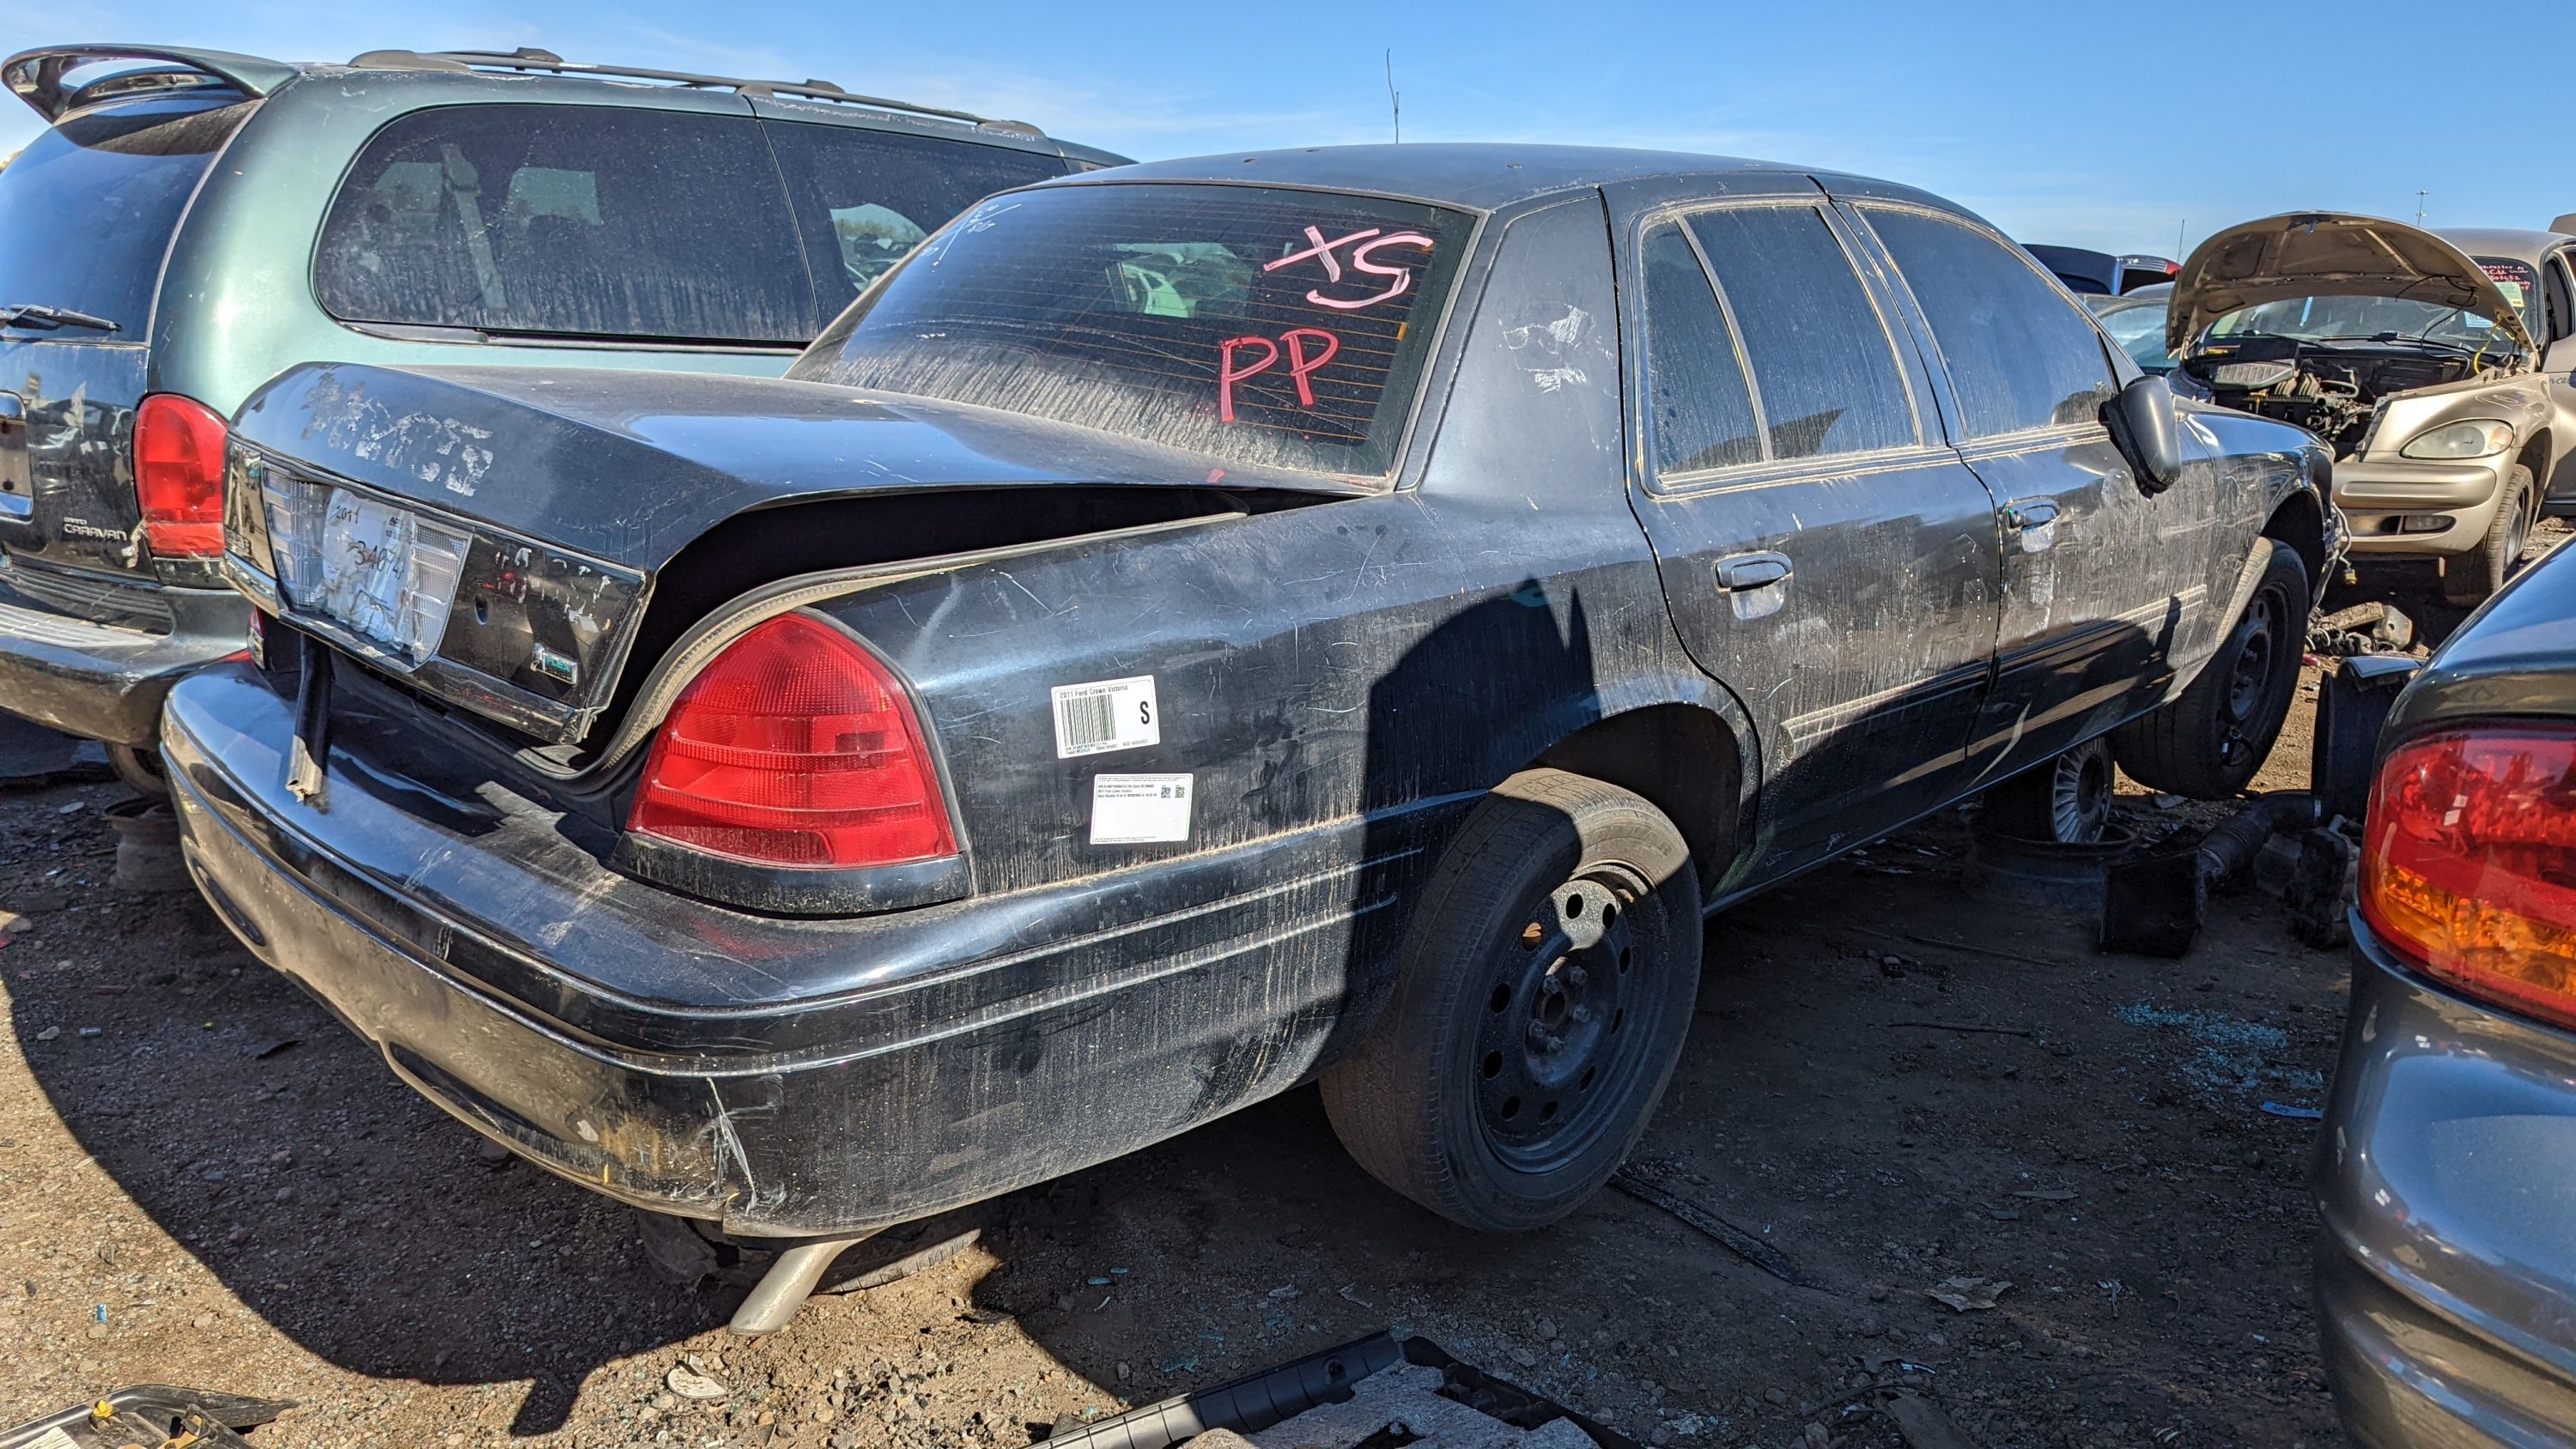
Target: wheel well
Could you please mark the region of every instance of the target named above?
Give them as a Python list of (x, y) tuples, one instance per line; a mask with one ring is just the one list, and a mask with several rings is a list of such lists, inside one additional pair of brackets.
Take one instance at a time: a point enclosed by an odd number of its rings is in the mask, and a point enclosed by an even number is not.
[(1643, 707), (1598, 721), (1557, 742), (1531, 763), (1596, 778), (1641, 796), (1663, 811), (1686, 838), (1704, 890), (1713, 889), (1735, 859), (1741, 800), (1742, 758), (1734, 732), (1714, 713), (1694, 704), (1668, 704)]
[(2314, 495), (2302, 491), (2292, 494), (2277, 507), (2262, 530), (2262, 536), (2287, 544), (2298, 554), (2305, 565), (2312, 584), (2321, 584), (2328, 564), (2325, 546), (2323, 513)]
[(2530, 503), (2533, 516), (2537, 517), (2547, 498), (2549, 488), (2552, 481), (2548, 467), (2552, 441), (2550, 432), (2544, 428), (2536, 433), (2515, 461), (2529, 471), (2534, 481)]

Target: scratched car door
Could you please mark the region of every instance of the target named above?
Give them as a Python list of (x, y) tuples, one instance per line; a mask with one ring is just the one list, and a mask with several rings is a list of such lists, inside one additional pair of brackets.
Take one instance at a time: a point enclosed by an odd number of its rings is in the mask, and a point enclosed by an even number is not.
[(1759, 825), (1764, 870), (1791, 869), (1938, 804), (1960, 776), (1966, 739), (1987, 680), (1995, 622), (1996, 518), (1989, 493), (1941, 442), (1921, 373), (1897, 347), (1886, 295), (1856, 266), (1844, 227), (1816, 194), (1648, 211), (1628, 234), (1644, 337), (1637, 394), (1645, 414), (1636, 508), (1654, 545), (1675, 622), (1696, 663), (1734, 689), (1754, 717), (1765, 754)]
[(1903, 280), (1945, 364), (1958, 448), (2001, 506), (2003, 591), (1995, 680), (1972, 751), (1982, 775), (1997, 776), (2046, 759), (2142, 707), (2178, 643), (2189, 646), (2207, 620), (2221, 490), (2197, 479), (2149, 498), (2099, 416), (2118, 386), (2108, 342), (2095, 324), (2022, 250), (1946, 211), (1871, 201), (1857, 206)]

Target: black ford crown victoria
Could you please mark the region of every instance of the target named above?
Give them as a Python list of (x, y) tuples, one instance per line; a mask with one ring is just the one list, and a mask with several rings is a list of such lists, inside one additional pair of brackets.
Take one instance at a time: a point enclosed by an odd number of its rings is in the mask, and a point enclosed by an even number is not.
[[(1601, 1184), (1647, 1121), (1691, 1016), (1704, 913), (2108, 731), (2138, 779), (2207, 796), (2241, 787), (2280, 724), (2328, 534), (2324, 455), (2295, 428), (2173, 401), (2024, 252), (1959, 208), (1903, 186), (1700, 156), (1532, 147), (1410, 146), (1243, 155), (1133, 167), (999, 195), (936, 234), (836, 322), (784, 379), (315, 366), (284, 374), (235, 419), (226, 566), (264, 613), (264, 657), (191, 678), (172, 697), (163, 744), (198, 879), (250, 947), (328, 1000), (407, 1080), (482, 1132), (599, 1191), (750, 1237), (825, 1237), (915, 1217), (1102, 1161), (1314, 1077), (1351, 1152), (1387, 1185), (1468, 1226), (1523, 1230), (1558, 1218)], [(472, 436), (491, 459), (468, 485), (441, 440)]]

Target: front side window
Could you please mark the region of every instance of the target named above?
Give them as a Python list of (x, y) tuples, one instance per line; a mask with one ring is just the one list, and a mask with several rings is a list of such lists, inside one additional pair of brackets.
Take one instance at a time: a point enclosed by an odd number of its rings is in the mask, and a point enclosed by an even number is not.
[(399, 117), (366, 143), (325, 219), (315, 261), (315, 288), (324, 309), (344, 322), (472, 328), (497, 333), (713, 343), (803, 343), (821, 318), (779, 175), (758, 121), (734, 117), (597, 106), (490, 105), (434, 108)]
[[(213, 108), (198, 103), (159, 101), (105, 107), (69, 118), (38, 136), (0, 171), (0, 306), (49, 306), (115, 322), (126, 341), (142, 341), (170, 243), (190, 199), (216, 153), (253, 108), (249, 103)], [(11, 341), (51, 337), (96, 341), (100, 331), (72, 327), (55, 333), (13, 329)]]
[(1365, 477), (1390, 473), (1435, 331), (1473, 227), (1468, 215), (1422, 204), (1348, 195), (1211, 184), (1079, 184), (1003, 195), (983, 202), (920, 248), (832, 324), (788, 376), (966, 403), (1078, 425), (1252, 465)]
[(2117, 391), (2100, 333), (2022, 252), (1956, 220), (1921, 212), (1872, 206), (1864, 211), (1921, 307), (1944, 359), (1968, 436), (1982, 438), (2041, 428), (2096, 422), (2101, 405)]
[(933, 231), (983, 197), (1065, 174), (1068, 164), (1054, 155), (937, 137), (881, 132), (839, 125), (771, 121), (768, 130), (813, 252), (822, 313), (836, 314)]
[(1794, 459), (1906, 446), (1918, 441), (1911, 402), (1892, 341), (1862, 281), (1820, 210), (1811, 205), (1780, 207), (1736, 207), (1697, 213), (1688, 220), (1715, 274), (1751, 369), (1773, 458)]

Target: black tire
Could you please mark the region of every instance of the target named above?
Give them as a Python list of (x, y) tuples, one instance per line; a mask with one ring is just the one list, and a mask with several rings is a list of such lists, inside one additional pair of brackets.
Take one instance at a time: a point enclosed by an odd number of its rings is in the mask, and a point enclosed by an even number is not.
[(2529, 536), (2534, 486), (2530, 469), (2517, 465), (2510, 471), (2504, 487), (2502, 500), (2483, 541), (2469, 552), (2443, 560), (2442, 591), (2447, 602), (2471, 607), (2487, 599), (2512, 577)]
[(2113, 759), (2108, 740), (2098, 737), (2071, 748), (2047, 763), (2030, 769), (1985, 791), (1976, 818), (1981, 831), (2009, 838), (2067, 844), (2091, 844), (2100, 841), (2109, 823), (2115, 785)]
[(1473, 812), (1434, 869), (1406, 931), (1395, 994), (1356, 1053), (1324, 1074), (1321, 1094), (1338, 1138), (1366, 1171), (1396, 1191), (1470, 1229), (1531, 1231), (1563, 1218), (1601, 1187), (1635, 1144), (1666, 1086), (1688, 1029), (1698, 985), (1702, 927), (1698, 881), (1685, 839), (1659, 809), (1631, 792), (1562, 770), (1529, 770), (1504, 781)]
[(2112, 748), (2121, 769), (2142, 785), (2196, 799), (2223, 800), (2243, 790), (2271, 749), (2293, 700), (2302, 656), (2311, 598), (2307, 569), (2295, 550), (2276, 540), (2265, 540), (2271, 553), (2259, 581), (2213, 657), (2181, 695), (2112, 732)]

